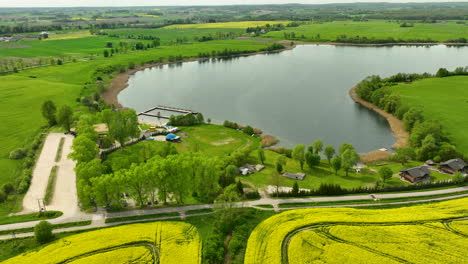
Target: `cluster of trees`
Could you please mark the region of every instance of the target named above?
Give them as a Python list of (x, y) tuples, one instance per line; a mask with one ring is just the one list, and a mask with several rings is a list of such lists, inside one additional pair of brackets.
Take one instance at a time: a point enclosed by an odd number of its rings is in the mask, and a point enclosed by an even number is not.
[(42, 104), (41, 111), (43, 117), (47, 120), (49, 127), (51, 127), (58, 124), (68, 131), (70, 131), (71, 126), (73, 122), (73, 111), (70, 106), (64, 105), (57, 109), (57, 107), (53, 101), (47, 100)]
[[(266, 24), (265, 26), (249, 27), (246, 29), (246, 33), (254, 33), (257, 35), (263, 34), (272, 31), (280, 31), (285, 29), (287, 27), (283, 24), (275, 24), (269, 25), (271, 24)], [(287, 25), (296, 25), (291, 23)]]
[(149, 202), (153, 204), (159, 201), (163, 203), (174, 201), (180, 205), (184, 204), (191, 195), (204, 202), (211, 202), (218, 196), (220, 189), (219, 179), (222, 173), (223, 162), (216, 157), (208, 157), (198, 154), (180, 154), (163, 157), (158, 155), (141, 164), (132, 164), (130, 168), (119, 170), (113, 173), (100, 175), (96, 173), (103, 170), (102, 165), (97, 159), (77, 166), (77, 175), (79, 175), (80, 196), (85, 201), (93, 201), (100, 206), (122, 207), (124, 198), (124, 193), (128, 193), (136, 202), (138, 206), (144, 206)]
[[(63, 63), (74, 62), (76, 61), (76, 58), (69, 56), (61, 56), (59, 57), (46, 57), (30, 58), (26, 59), (22, 58), (4, 58), (0, 60), (0, 72), (17, 72), (21, 70), (32, 68), (39, 67), (54, 65), (62, 65)], [(31, 78), (36, 78), (35, 76), (31, 76)]]
[(63, 30), (63, 26), (59, 24), (43, 25), (18, 24), (14, 25), (1, 25), (0, 28), (0, 34), (17, 34), (34, 32), (51, 31), (56, 31)]
[(168, 125), (175, 126), (192, 126), (201, 124), (205, 123), (203, 115), (199, 113), (195, 115), (191, 114), (182, 115), (174, 116), (176, 115), (171, 115), (169, 121), (168, 120)]
[(277, 43), (275, 43), (270, 45), (266, 48), (261, 49), (261, 51), (272, 51), (281, 50), (285, 48), (285, 46), (281, 44)]
[(370, 38), (363, 36), (364, 37), (358, 36), (348, 36), (344, 34), (339, 36), (335, 39), (335, 42), (344, 43), (365, 44), (381, 44), (402, 43), (436, 43), (437, 41), (430, 39), (432, 38), (422, 39), (396, 39), (392, 37), (387, 37), (389, 38), (383, 39)]
[(402, 120), (406, 130), (411, 133), (409, 139), (410, 145), (415, 151), (411, 153), (407, 150), (399, 150), (404, 153), (400, 157), (409, 157), (423, 161), (429, 159), (433, 159), (438, 162), (461, 156), (450, 142), (447, 134), (444, 130), (440, 122), (431, 120), (425, 120), (421, 110), (417, 108), (407, 106), (402, 104), (399, 95), (393, 93), (389, 87), (401, 82), (410, 82), (421, 79), (435, 77), (444, 77), (458, 75), (468, 75), (468, 67), (458, 67), (452, 73), (443, 67), (434, 75), (428, 73), (420, 74), (399, 74), (386, 78), (382, 78), (378, 76), (371, 76), (362, 81), (358, 85), (357, 94), (363, 99), (374, 104)]
[(246, 134), (250, 136), (257, 134), (261, 134), (262, 133), (259, 129), (255, 129), (252, 127), (248, 125), (246, 126), (242, 126), (235, 122), (231, 122), (231, 121), (226, 120), (223, 122), (223, 126), (229, 128), (238, 130), (239, 129), (240, 129)]
[[(322, 153), (326, 158), (331, 168), (335, 169), (335, 175), (341, 168), (345, 171), (347, 177), (349, 171), (352, 167), (356, 165), (360, 158), (352, 145), (348, 143), (343, 143), (340, 147), (337, 154), (333, 146), (329, 145), (324, 147), (322, 140), (315, 140), (313, 144), (305, 149), (305, 146), (301, 144), (295, 146), (291, 153), (291, 157), (298, 162), (302, 170), (304, 170), (304, 163), (311, 169), (315, 168), (316, 166), (320, 165), (321, 158), (320, 153)], [(280, 158), (277, 162), (277, 169), (280, 174), (284, 165)]]
[(198, 53), (198, 57), (202, 58), (219, 57), (229, 57), (241, 55), (255, 52), (256, 51), (250, 50), (235, 50), (227, 49), (226, 47), (226, 49), (219, 51), (213, 50), (211, 53), (207, 52), (202, 52)]
[(217, 33), (206, 35), (208, 36), (195, 36), (194, 39), (195, 41), (202, 42), (214, 40), (235, 39), (234, 38), (241, 36), (241, 34), (233, 32), (215, 32)]
[[(127, 53), (129, 49), (130, 50), (145, 50), (155, 48), (160, 46), (160, 42), (159, 39), (155, 39), (150, 43), (145, 43), (147, 44), (140, 42), (133, 43), (125, 42), (120, 42), (120, 43), (119, 47), (114, 48), (111, 42), (106, 43), (106, 48), (108, 48), (103, 51), (103, 56), (106, 57), (113, 56), (111, 55), (122, 53)], [(110, 43), (111, 45), (108, 44)]]

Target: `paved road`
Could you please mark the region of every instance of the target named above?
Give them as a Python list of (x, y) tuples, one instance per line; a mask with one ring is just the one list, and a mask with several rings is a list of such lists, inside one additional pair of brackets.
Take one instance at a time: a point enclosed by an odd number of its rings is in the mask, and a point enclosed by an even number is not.
[[(162, 220), (173, 219), (185, 219), (186, 215), (185, 213), (189, 210), (208, 208), (213, 208), (214, 205), (210, 204), (206, 205), (197, 205), (178, 207), (171, 207), (149, 210), (142, 210), (114, 213), (113, 212), (112, 217), (122, 216), (143, 215), (156, 213), (173, 212), (179, 212), (180, 216), (175, 216), (155, 218), (140, 220), (134, 220), (115, 223), (105, 223), (104, 218), (104, 213), (101, 217), (97, 217), (96, 213), (93, 218), (91, 225), (57, 229), (53, 230), (54, 233), (84, 230), (96, 228), (109, 227), (124, 223), (126, 224), (131, 223)], [(347, 207), (378, 206), (382, 204), (370, 203), (365, 204), (358, 204), (336, 205), (311, 206), (287, 208), (281, 208), (280, 210), (315, 208)], [(237, 203), (236, 205), (240, 207), (252, 207), (263, 210), (278, 210), (277, 205), (273, 208), (266, 208), (257, 207), (255, 206), (264, 203), (259, 202), (263, 200)], [(418, 202), (440, 201), (450, 199), (468, 197), (468, 194), (458, 194), (453, 196), (419, 200)], [(15, 235), (16, 238), (35, 236), (31, 231), (30, 233), (23, 233)], [(405, 201), (401, 202), (385, 203), (386, 204), (405, 204), (414, 203), (414, 201)], [(0, 240), (6, 240), (14, 237), (11, 235), (0, 236)], [(195, 216), (211, 214), (210, 212), (206, 213), (191, 214), (188, 216)], [(277, 203), (285, 202), (289, 202), (289, 199), (279, 199)]]

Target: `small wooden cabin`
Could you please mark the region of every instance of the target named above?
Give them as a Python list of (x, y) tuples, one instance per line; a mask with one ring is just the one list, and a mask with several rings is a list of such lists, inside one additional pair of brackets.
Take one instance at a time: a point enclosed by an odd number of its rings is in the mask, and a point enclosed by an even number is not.
[(466, 163), (461, 159), (452, 159), (445, 162), (440, 163), (440, 170), (446, 173), (452, 174), (456, 172), (467, 173), (468, 173), (468, 164)]
[(404, 179), (412, 183), (415, 183), (423, 181), (428, 181), (431, 173), (428, 167), (426, 166), (421, 166), (417, 167), (408, 169), (404, 169), (400, 171), (400, 175), (401, 179)]

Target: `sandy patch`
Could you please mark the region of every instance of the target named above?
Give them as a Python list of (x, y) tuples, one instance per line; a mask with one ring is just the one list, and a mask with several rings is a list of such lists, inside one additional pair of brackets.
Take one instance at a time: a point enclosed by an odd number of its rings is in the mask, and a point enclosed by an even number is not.
[(225, 139), (224, 140), (212, 142), (211, 145), (218, 146), (226, 145), (234, 141), (235, 139), (231, 137)]

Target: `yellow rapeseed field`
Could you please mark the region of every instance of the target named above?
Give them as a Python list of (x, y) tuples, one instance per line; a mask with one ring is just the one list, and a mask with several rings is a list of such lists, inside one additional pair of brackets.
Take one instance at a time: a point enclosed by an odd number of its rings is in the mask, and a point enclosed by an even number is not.
[[(102, 260), (112, 259), (112, 263), (118, 264), (123, 263), (153, 263), (155, 258), (159, 258), (159, 263), (164, 264), (196, 264), (201, 263), (201, 243), (199, 235), (195, 227), (189, 224), (181, 222), (156, 222), (154, 223), (127, 225), (118, 227), (102, 229), (84, 233), (64, 238), (45, 247), (39, 251), (27, 253), (23, 255), (15, 257), (4, 262), (6, 264), (27, 264), (31, 263), (54, 264), (73, 261), (74, 264), (91, 263), (110, 263)], [(128, 262), (132, 259), (136, 261)]]
[[(114, 250), (109, 252), (104, 252), (89, 256), (78, 259), (79, 260), (68, 262), (71, 264), (101, 264), (105, 263), (120, 264), (129, 264), (127, 263), (136, 264), (142, 264), (153, 263), (153, 254), (151, 250), (145, 247), (128, 247)], [(118, 256), (118, 258), (115, 257)]]
[(267, 24), (286, 24), (290, 22), (288, 21), (243, 21), (239, 22), (231, 22), (217, 23), (195, 24), (183, 24), (171, 25), (164, 28), (176, 28), (180, 29), (197, 28), (246, 28), (251, 27), (264, 26)]
[(276, 215), (262, 222), (252, 233), (248, 241), (245, 264), (261, 263), (280, 264), (284, 256), (291, 263), (343, 263), (343, 255), (348, 259), (347, 263), (387, 263), (400, 262), (423, 263), (468, 263), (468, 256), (464, 253), (468, 252), (467, 226), (465, 221), (442, 221), (446, 219), (468, 217), (468, 197), (449, 201), (391, 209), (364, 209), (342, 208), (311, 209), (293, 210)]

